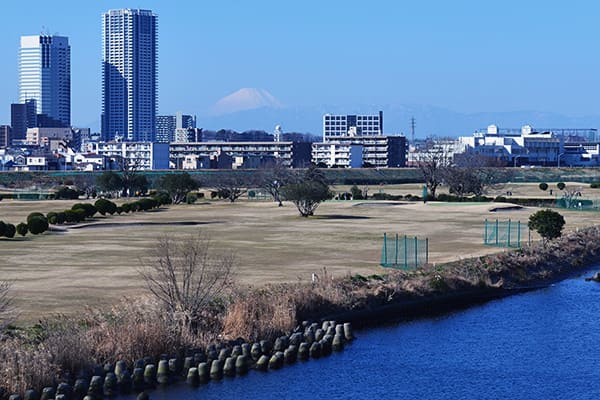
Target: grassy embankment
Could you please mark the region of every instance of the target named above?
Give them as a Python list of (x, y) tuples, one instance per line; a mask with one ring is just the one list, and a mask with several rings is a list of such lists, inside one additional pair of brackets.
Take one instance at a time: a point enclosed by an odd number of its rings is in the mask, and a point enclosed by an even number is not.
[[(67, 372), (90, 368), (92, 364), (123, 359), (129, 362), (146, 355), (176, 354), (180, 348), (202, 347), (221, 335), (251, 340), (273, 336), (291, 330), (299, 321), (352, 311), (376, 310), (386, 306), (481, 290), (495, 291), (516, 288), (541, 280), (549, 279), (596, 261), (600, 250), (600, 232), (597, 228), (575, 229), (595, 223), (596, 213), (564, 212), (570, 232), (560, 241), (542, 249), (538, 244), (520, 251), (499, 251), (481, 245), (482, 218), (497, 216), (488, 212), (489, 205), (392, 204), (364, 202), (332, 202), (324, 204), (313, 219), (298, 219), (292, 207), (277, 208), (270, 203), (248, 203), (235, 205), (216, 203), (172, 207), (169, 211), (99, 219), (90, 227), (51, 233), (21, 241), (1, 241), (8, 265), (0, 268), (1, 277), (14, 278), (18, 305), (28, 310), (30, 319), (39, 317), (41, 310), (68, 311), (72, 316), (47, 318), (34, 329), (25, 330), (19, 337), (5, 341), (2, 346), (0, 385), (14, 391), (44, 385)], [(201, 229), (211, 235), (216, 248), (230, 249), (238, 255), (240, 288), (228, 298), (227, 306), (210, 314), (211, 327), (196, 335), (174, 331), (161, 311), (147, 299), (139, 297), (142, 289), (135, 269), (158, 235), (166, 231), (174, 235), (186, 235), (199, 228), (172, 224), (189, 220), (206, 223)], [(432, 252), (430, 259), (436, 263), (417, 272), (383, 272), (377, 266), (382, 231), (430, 236)], [(14, 207), (10, 215), (19, 220), (44, 203), (5, 203)], [(81, 311), (81, 303), (93, 304), (95, 309), (104, 303), (113, 303), (126, 292), (132, 298), (118, 302), (110, 311)], [(506, 213), (506, 218), (526, 220), (535, 208)], [(317, 284), (308, 283), (311, 272), (318, 272), (321, 278)], [(57, 202), (47, 202), (52, 209), (63, 209), (67, 203), (56, 207)], [(23, 300), (23, 293), (33, 296)], [(45, 298), (35, 299), (38, 292)], [(253, 288), (242, 289), (249, 283)]]

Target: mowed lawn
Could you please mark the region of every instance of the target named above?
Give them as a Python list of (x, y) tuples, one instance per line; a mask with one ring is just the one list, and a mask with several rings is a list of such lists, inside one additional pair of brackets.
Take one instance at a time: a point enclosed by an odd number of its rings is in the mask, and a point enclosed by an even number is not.
[[(148, 259), (160, 236), (168, 234), (180, 239), (200, 231), (210, 236), (214, 251), (229, 252), (236, 254), (237, 281), (244, 285), (259, 285), (282, 282), (309, 281), (313, 272), (321, 275), (323, 268), (335, 275), (360, 273), (366, 275), (385, 271), (379, 266), (383, 232), (429, 238), (430, 262), (437, 263), (494, 252), (503, 250), (482, 245), (484, 218), (526, 222), (536, 208), (525, 208), (513, 211), (489, 212), (490, 208), (506, 204), (474, 203), (467, 204), (447, 203), (352, 201), (332, 201), (322, 204), (312, 218), (300, 218), (293, 204), (277, 207), (275, 203), (242, 201), (231, 204), (225, 201), (207, 201), (192, 205), (176, 205), (158, 211), (101, 217), (77, 227), (59, 226), (56, 230), (37, 236), (30, 235), (20, 239), (0, 239), (0, 280), (12, 280), (16, 304), (21, 309), (20, 321), (32, 321), (49, 313), (70, 313), (84, 311), (86, 305), (97, 306), (116, 304), (124, 298), (146, 292), (137, 270)], [(75, 201), (17, 201), (3, 200), (0, 204), (0, 219), (15, 224), (26, 219), (27, 214), (34, 211), (58, 211), (69, 207)], [(561, 211), (567, 221), (566, 230), (600, 223), (600, 213), (590, 212)]]

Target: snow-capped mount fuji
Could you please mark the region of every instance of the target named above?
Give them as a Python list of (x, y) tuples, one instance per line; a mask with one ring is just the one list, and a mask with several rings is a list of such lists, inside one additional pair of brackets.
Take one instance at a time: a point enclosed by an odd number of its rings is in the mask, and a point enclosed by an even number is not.
[(267, 108), (278, 109), (284, 107), (278, 99), (265, 89), (255, 88), (243, 88), (226, 96), (217, 101), (211, 110), (211, 114), (215, 116), (236, 113), (236, 112), (252, 110), (262, 108)]

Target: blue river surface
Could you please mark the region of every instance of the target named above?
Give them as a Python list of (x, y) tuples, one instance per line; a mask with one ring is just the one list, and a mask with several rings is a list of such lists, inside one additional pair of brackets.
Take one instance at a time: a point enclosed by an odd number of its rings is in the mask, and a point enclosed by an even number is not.
[[(243, 377), (228, 378), (193, 389), (183, 384), (149, 392), (151, 399), (208, 399), (212, 400), (239, 399), (546, 399), (600, 399), (600, 284), (584, 281), (583, 277), (574, 277), (555, 284), (547, 288), (510, 297), (436, 317), (402, 322), (356, 332), (357, 339), (343, 351), (322, 359), (296, 363), (281, 370), (262, 373), (254, 371)], [(585, 274), (590, 275), (600, 269), (596, 267)]]

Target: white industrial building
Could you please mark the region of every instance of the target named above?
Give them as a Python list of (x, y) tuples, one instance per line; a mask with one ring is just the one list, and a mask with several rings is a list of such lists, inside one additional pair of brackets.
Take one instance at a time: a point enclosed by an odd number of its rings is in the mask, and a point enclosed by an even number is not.
[(511, 130), (502, 131), (495, 125), (490, 125), (485, 132), (476, 132), (471, 136), (460, 137), (458, 141), (464, 148), (464, 152), (477, 154), (502, 160), (513, 166), (527, 165), (540, 166), (556, 166), (560, 164), (560, 157), (564, 155), (564, 138), (551, 131), (535, 131), (530, 125), (524, 125), (519, 131)]

